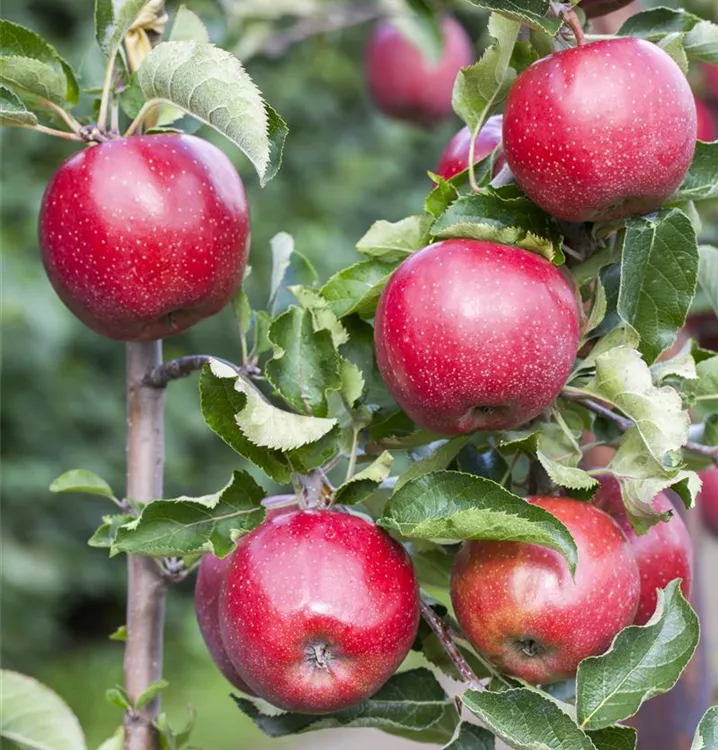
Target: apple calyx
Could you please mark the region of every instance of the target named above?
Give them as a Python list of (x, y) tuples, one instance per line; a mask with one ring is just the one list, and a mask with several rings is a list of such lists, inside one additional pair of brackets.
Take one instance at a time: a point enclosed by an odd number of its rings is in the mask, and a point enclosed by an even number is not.
[(526, 638), (517, 640), (517, 644), (522, 652), (522, 653), (531, 658), (538, 656), (545, 652), (546, 648), (536, 640), (531, 638)]
[(334, 656), (328, 644), (320, 641), (308, 644), (305, 650), (305, 658), (309, 665), (315, 669), (324, 671), (331, 672), (330, 666)]

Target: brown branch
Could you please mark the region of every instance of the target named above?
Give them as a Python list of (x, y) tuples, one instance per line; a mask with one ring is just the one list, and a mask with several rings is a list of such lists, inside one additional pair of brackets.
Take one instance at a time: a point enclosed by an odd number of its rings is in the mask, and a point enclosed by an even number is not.
[(440, 641), (442, 646), (456, 668), (462, 680), (469, 689), (483, 690), (483, 686), (467, 661), (456, 645), (447, 627), (443, 621), (422, 597), (421, 604), (421, 615)]
[[(164, 390), (144, 386), (143, 381), (146, 373), (161, 362), (161, 342), (131, 343), (127, 345), (127, 417), (128, 421), (127, 444), (127, 496), (135, 502), (146, 503), (162, 496), (163, 485), (164, 435), (163, 412)], [(125, 686), (133, 705), (144, 690), (153, 682), (162, 678), (163, 641), (166, 583), (154, 559), (147, 557), (128, 555), (127, 636), (124, 661)], [(159, 711), (159, 696), (140, 709), (127, 711), (124, 723), (124, 750), (157, 750), (157, 734), (153, 723)]]
[(259, 373), (258, 367), (241, 367), (223, 359), (209, 355), (189, 355), (154, 366), (145, 373), (142, 382), (144, 386), (155, 388), (164, 388), (172, 381), (186, 377), (199, 370), (212, 360), (216, 360), (234, 369), (238, 374), (247, 373), (251, 375)]

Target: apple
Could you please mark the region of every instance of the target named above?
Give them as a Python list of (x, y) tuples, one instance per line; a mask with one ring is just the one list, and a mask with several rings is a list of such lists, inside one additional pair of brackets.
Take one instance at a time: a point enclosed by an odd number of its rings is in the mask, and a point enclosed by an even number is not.
[(633, 529), (627, 517), (618, 482), (610, 477), (601, 477), (599, 489), (592, 502), (610, 515), (621, 528), (628, 539), (637, 562), (641, 580), (641, 591), (635, 624), (644, 625), (654, 613), (657, 605), (657, 589), (663, 589), (672, 579), (681, 578), (681, 590), (686, 598), (690, 597), (693, 574), (693, 555), (691, 538), (681, 517), (666, 493), (658, 493), (653, 501), (653, 508), (660, 512), (672, 511), (673, 515), (669, 521), (652, 526), (647, 533), (639, 536)]
[[(194, 594), (196, 616), (201, 635), (215, 663), (228, 681), (243, 692), (252, 694), (252, 692), (238, 675), (228, 656), (221, 636), (219, 624), (219, 596), (229, 562), (230, 557), (219, 558), (211, 553), (205, 553), (201, 558), (198, 568)], [(262, 502), (266, 509), (267, 517), (273, 517), (280, 513), (287, 512), (292, 508), (288, 505), (297, 499), (289, 494), (265, 498)]]
[(552, 54), (531, 65), (519, 75), (508, 96), (503, 120), (503, 146), (506, 158), (518, 184), (535, 203), (554, 216), (570, 222), (592, 222), (612, 220), (650, 212), (660, 206), (678, 187), (692, 162), (697, 132), (696, 109), (693, 95), (684, 74), (668, 54), (654, 44), (637, 38), (623, 37), (591, 43)]
[(564, 385), (575, 360), (579, 338), (579, 309), (571, 285), (557, 268), (537, 254), (515, 247), (468, 239), (452, 239), (433, 244), (409, 256), (392, 275), (381, 296), (375, 318), (375, 344), (378, 366), (388, 389), (407, 414), (422, 427), (446, 435), (513, 428), (537, 416), (552, 403)]
[(39, 238), (43, 261), (53, 287), (70, 310), (91, 329), (107, 337), (125, 341), (153, 340), (174, 334), (219, 311), (229, 301), (242, 280), (249, 252), (250, 222), (243, 183), (227, 156), (215, 146), (194, 136), (166, 134), (115, 139), (82, 150), (65, 161), (52, 178), (43, 197), (39, 222)]
[(702, 488), (697, 500), (697, 504), (700, 510), (702, 519), (705, 526), (713, 535), (718, 536), (718, 468), (711, 468), (700, 472), (699, 475), (703, 483)]
[(702, 68), (708, 89), (708, 94), (713, 100), (718, 101), (718, 64), (703, 63)]
[(270, 517), (251, 533), (241, 538), (232, 554), (220, 597), (220, 630), (228, 654), (239, 675), (256, 694), (281, 709), (316, 714), (329, 713), (350, 707), (375, 693), (402, 663), (416, 636), (419, 619), (418, 584), (407, 552), (378, 527), (355, 515), (337, 510), (298, 510)]
[(588, 19), (592, 19), (612, 13), (625, 7), (635, 1), (633, 0), (581, 0), (578, 6), (585, 14)]
[(695, 102), (697, 117), (697, 139), (706, 142), (710, 142), (714, 140), (718, 137), (716, 130), (716, 125), (712, 111), (708, 105), (696, 97)]
[(370, 95), (378, 107), (384, 114), (397, 119), (428, 126), (452, 115), (452, 94), (455, 79), (461, 68), (470, 65), (474, 60), (474, 53), (471, 41), (466, 32), (456, 19), (447, 14), (442, 20), (443, 47), (440, 59), (434, 61), (404, 35), (398, 26), (387, 20), (380, 21), (372, 30), (366, 49), (365, 66)]
[(639, 600), (640, 582), (638, 567), (627, 538), (611, 517), (593, 505), (568, 498), (532, 497), (529, 501), (551, 513), (567, 527), (577, 545), (578, 561), (574, 580), (565, 559), (556, 551), (532, 544), (516, 542), (468, 541), (463, 543), (453, 565), (451, 580), (451, 597), (456, 616), (467, 638), (480, 653), (505, 672), (535, 684), (546, 684), (572, 677), (581, 659), (603, 653), (620, 630), (633, 622)]
[[(471, 132), (468, 127), (464, 127), (455, 134), (442, 154), (436, 173), (447, 180), (468, 168), (471, 139)], [(474, 156), (474, 164), (492, 153), (501, 140), (502, 120), (501, 114), (489, 117), (480, 130), (475, 141)], [(495, 176), (499, 172), (505, 162), (502, 152), (500, 150), (494, 164), (493, 173)]]

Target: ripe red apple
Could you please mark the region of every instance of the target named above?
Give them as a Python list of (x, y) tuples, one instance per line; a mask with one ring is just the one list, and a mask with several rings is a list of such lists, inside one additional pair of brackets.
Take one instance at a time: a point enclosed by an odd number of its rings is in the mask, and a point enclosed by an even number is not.
[(474, 62), (474, 53), (471, 41), (462, 26), (451, 16), (445, 16), (442, 20), (443, 48), (439, 61), (433, 61), (407, 38), (397, 26), (388, 21), (381, 21), (373, 29), (368, 42), (365, 58), (365, 66), (370, 94), (378, 107), (384, 114), (397, 119), (424, 125), (430, 125), (452, 114), (452, 94), (455, 79), (460, 69)]
[(718, 64), (703, 63), (702, 68), (708, 88), (708, 94), (713, 100), (718, 101)]
[(660, 512), (673, 511), (670, 521), (655, 525), (645, 534), (638, 536), (627, 518), (618, 482), (612, 478), (607, 477), (600, 480), (601, 484), (593, 501), (595, 505), (608, 513), (621, 528), (628, 539), (637, 562), (641, 580), (640, 600), (634, 623), (641, 626), (648, 621), (655, 611), (657, 603), (657, 589), (663, 588), (671, 581), (677, 578), (682, 579), (681, 588), (685, 597), (690, 597), (692, 580), (692, 542), (683, 520), (666, 494), (661, 491), (653, 500), (653, 508)]
[(454, 562), (451, 581), (451, 596), (456, 616), (469, 641), (486, 657), (503, 671), (535, 684), (546, 684), (573, 676), (581, 659), (604, 652), (620, 630), (633, 622), (639, 600), (640, 580), (637, 564), (628, 541), (618, 526), (607, 514), (590, 504), (567, 498), (535, 497), (528, 500), (551, 513), (567, 527), (576, 542), (578, 557), (575, 580), (571, 576), (567, 563), (559, 553), (550, 549), (527, 543), (470, 541), (464, 542)]
[(702, 519), (705, 526), (713, 535), (718, 536), (718, 468), (710, 468), (699, 473), (703, 486), (697, 500), (697, 504), (700, 510)]
[(230, 561), (220, 599), (220, 628), (228, 655), (243, 680), (261, 697), (285, 710), (319, 714), (345, 709), (375, 693), (396, 670), (409, 651), (418, 629), (419, 605), (417, 582), (410, 560), (404, 549), (379, 528), (357, 516), (334, 510), (293, 511), (269, 518), (250, 534), (240, 539)]
[[(219, 558), (210, 553), (205, 553), (199, 563), (195, 587), (195, 608), (198, 625), (204, 641), (215, 663), (229, 682), (244, 692), (253, 694), (237, 673), (228, 656), (221, 636), (219, 622), (219, 602), (220, 592), (231, 556)], [(267, 510), (267, 519), (288, 511), (293, 508), (288, 504), (297, 499), (291, 495), (280, 495), (266, 498), (263, 502)]]
[(697, 139), (706, 142), (714, 141), (718, 136), (713, 113), (708, 105), (696, 97), (695, 102), (697, 117)]
[(633, 0), (581, 0), (579, 6), (584, 12), (587, 18), (591, 19), (606, 15), (621, 9), (635, 1)]
[[(436, 173), (447, 180), (468, 168), (471, 139), (471, 132), (468, 127), (464, 127), (450, 140), (441, 157)], [(489, 118), (480, 130), (475, 141), (474, 158), (474, 163), (478, 163), (482, 159), (492, 153), (501, 140), (502, 120), (502, 115), (496, 115)], [(500, 150), (494, 164), (493, 175), (497, 174), (505, 163), (504, 155)]]
[(444, 434), (465, 434), (481, 429), (509, 429), (530, 420), (552, 403), (565, 383), (575, 360), (579, 336), (579, 310), (572, 288), (558, 269), (539, 255), (515, 247), (467, 239), (451, 239), (431, 245), (410, 256), (392, 275), (381, 297), (375, 319), (375, 346), (378, 365), (387, 387), (404, 411), (421, 427)]
[(603, 221), (647, 213), (660, 206), (677, 189), (690, 165), (694, 153), (697, 130), (695, 102), (687, 80), (676, 63), (660, 47), (640, 39), (625, 37), (601, 41), (558, 52), (534, 63), (519, 76), (509, 94), (504, 112), (503, 150), (517, 182), (534, 202), (553, 215), (572, 222)]
[(248, 256), (250, 227), (247, 201), (242, 181), (226, 155), (212, 144), (189, 135), (152, 135), (117, 139), (87, 148), (66, 160), (50, 181), (43, 199), (39, 223), (40, 248), (48, 276), (59, 297), (84, 324), (106, 337), (127, 341), (151, 340), (174, 334), (219, 311), (229, 301), (242, 279)]

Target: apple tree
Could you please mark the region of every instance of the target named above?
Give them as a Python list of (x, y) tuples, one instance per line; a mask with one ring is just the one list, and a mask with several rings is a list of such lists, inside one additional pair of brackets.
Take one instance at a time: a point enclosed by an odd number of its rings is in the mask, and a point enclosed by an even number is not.
[[(632, 15), (614, 35), (594, 35), (591, 20), (626, 4), (620, 0), (468, 0), (489, 12), (490, 44), (474, 63), (473, 42), (446, 6), (423, 1), (338, 7), (297, 35), (371, 21), (365, 64), (369, 93), (384, 114), (425, 127), (455, 112), (464, 123), (431, 176), (424, 205), (398, 222), (378, 218), (356, 242), (357, 262), (320, 280), (305, 249), (280, 227), (270, 245), (273, 267), (265, 305), (253, 309), (242, 286), (251, 284), (250, 211), (241, 179), (223, 151), (193, 133), (203, 123), (240, 148), (264, 184), (279, 172), (288, 125), (265, 100), (237, 57), (212, 44), (200, 18), (182, 6), (170, 20), (162, 0), (95, 0), (96, 41), (108, 60), (102, 89), (89, 108), (71, 65), (33, 30), (2, 20), (1, 123), (77, 142), (78, 152), (57, 168), (39, 208), (39, 249), (52, 286), (71, 312), (98, 334), (127, 344), (127, 487), (118, 492), (88, 467), (66, 471), (49, 490), (100, 495), (113, 504), (89, 544), (128, 559), (124, 684), (107, 692), (125, 719), (101, 750), (147, 750), (191, 747), (190, 727), (173, 729), (161, 709), (164, 610), (167, 587), (194, 576), (197, 620), (209, 653), (235, 690), (226, 703), (227, 721), (241, 711), (271, 738), (338, 727), (368, 727), (453, 750), (494, 748), (497, 738), (517, 750), (632, 750), (640, 739), (630, 721), (645, 702), (674, 688), (699, 644), (699, 621), (689, 602), (693, 575), (691, 541), (677, 506), (718, 503), (718, 354), (687, 335), (686, 320), (697, 292), (718, 312), (718, 248), (701, 242), (700, 203), (718, 197), (718, 143), (698, 140), (698, 111), (685, 75), (690, 61), (718, 64), (718, 25), (684, 10), (657, 8)], [(195, 374), (208, 439), (223, 441), (238, 454), (235, 473), (201, 497), (163, 497), (164, 399), (172, 381)], [(1, 735), (23, 747), (86, 748), (82, 730), (57, 695), (27, 676), (4, 672)], [(229, 305), (233, 305), (240, 341), (235, 361), (198, 353), (164, 362), (161, 341)], [(718, 748), (718, 711), (714, 706), (697, 726), (693, 749)]]

